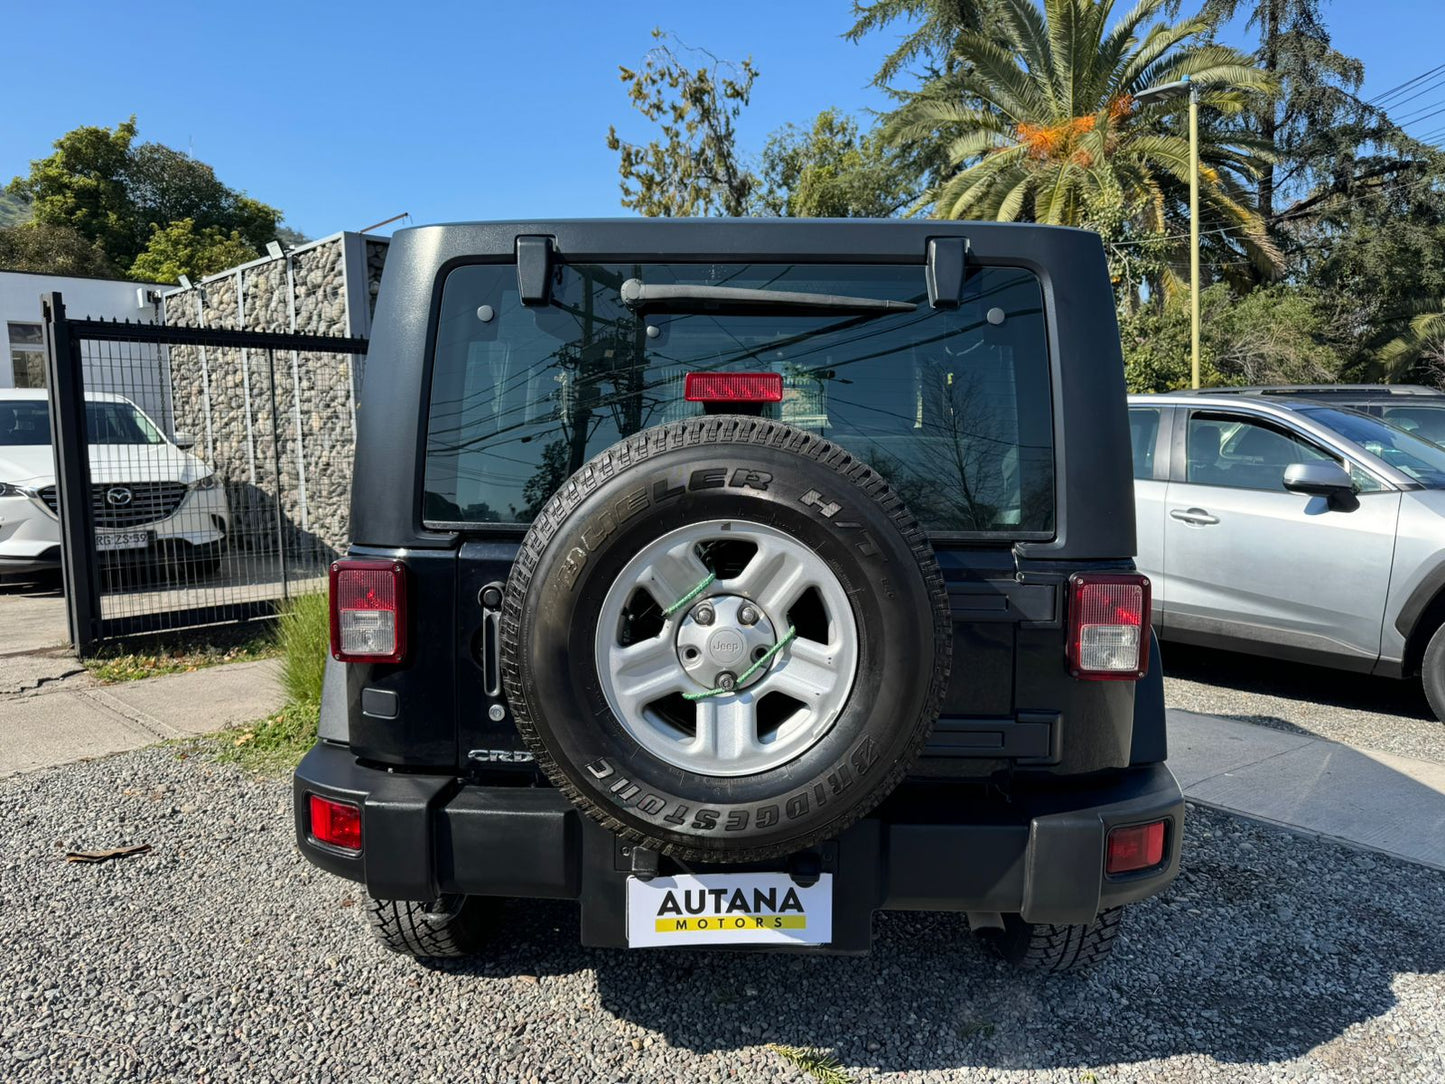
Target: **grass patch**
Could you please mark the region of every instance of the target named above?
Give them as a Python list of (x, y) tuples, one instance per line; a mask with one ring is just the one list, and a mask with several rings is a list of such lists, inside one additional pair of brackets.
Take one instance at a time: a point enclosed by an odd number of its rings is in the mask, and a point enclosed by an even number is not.
[(326, 594), (312, 594), (295, 599), (278, 617), (276, 628), (277, 653), (282, 657), (281, 684), (287, 700), (283, 709), (258, 722), (214, 736), (216, 759), (268, 775), (292, 769), (316, 741), (323, 679), (329, 651), (329, 608)]
[(212, 738), (215, 760), (225, 763), (235, 763), (250, 771), (270, 775), (292, 770), (316, 741), (319, 712), (319, 702), (291, 704), (261, 721), (220, 733)]
[(283, 658), (282, 671), (282, 685), (289, 703), (315, 703), (319, 705), (326, 663), (330, 649), (329, 603), (325, 592), (298, 597), (279, 615), (277, 623), (277, 642)]
[(250, 628), (243, 631), (212, 631), (204, 640), (193, 637), (155, 640), (138, 649), (133, 645), (114, 645), (103, 647), (97, 655), (83, 660), (83, 664), (92, 676), (106, 684), (127, 682), (163, 675), (190, 672), (216, 665), (273, 658), (281, 652), (274, 627), (260, 631)]
[(794, 1047), (771, 1043), (768, 1048), (796, 1067), (822, 1084), (853, 1084), (853, 1078), (842, 1066), (831, 1052), (809, 1047)]

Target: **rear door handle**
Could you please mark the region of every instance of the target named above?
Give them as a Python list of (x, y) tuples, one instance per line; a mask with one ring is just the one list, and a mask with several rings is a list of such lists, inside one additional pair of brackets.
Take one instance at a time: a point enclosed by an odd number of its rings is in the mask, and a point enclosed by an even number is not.
[(1195, 507), (1187, 509), (1174, 509), (1170, 511), (1170, 516), (1177, 520), (1194, 525), (1211, 525), (1219, 523), (1219, 518), (1200, 508)]

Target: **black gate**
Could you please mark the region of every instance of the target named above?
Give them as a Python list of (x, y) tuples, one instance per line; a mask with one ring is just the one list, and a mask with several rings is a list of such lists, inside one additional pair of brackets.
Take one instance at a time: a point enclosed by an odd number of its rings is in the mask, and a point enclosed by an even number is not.
[(71, 643), (84, 656), (105, 640), (272, 616), (294, 594), (324, 589), (328, 564), (345, 549), (360, 364), (367, 340), (296, 333), (171, 326), (67, 319), (60, 293), (43, 297), (48, 403), (12, 403), (16, 433), (31, 432), (47, 420), (56, 462), (56, 483), (37, 488), (33, 498), (58, 520)]

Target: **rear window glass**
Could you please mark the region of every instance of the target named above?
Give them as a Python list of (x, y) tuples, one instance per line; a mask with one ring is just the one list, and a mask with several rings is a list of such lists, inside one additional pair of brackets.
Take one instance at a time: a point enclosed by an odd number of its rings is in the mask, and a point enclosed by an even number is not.
[[(765, 415), (839, 443), (883, 474), (930, 531), (1050, 537), (1054, 530), (1053, 461), (1049, 376), (1040, 284), (1030, 272), (1001, 268), (971, 269), (960, 308), (930, 309), (921, 266), (740, 264), (604, 264), (555, 267), (548, 305), (522, 307), (512, 265), (471, 265), (451, 272), (445, 283), (435, 351), (425, 474), (424, 520), (432, 524), (527, 523), (568, 476), (594, 454), (640, 429), (703, 414), (703, 405), (683, 400), (685, 373), (697, 371), (776, 372), (783, 377), (784, 401), (765, 407)], [(813, 311), (736, 312), (698, 304), (679, 314), (634, 313), (620, 300), (621, 285), (632, 278), (651, 286), (696, 285), (904, 301), (917, 308), (883, 315)]]

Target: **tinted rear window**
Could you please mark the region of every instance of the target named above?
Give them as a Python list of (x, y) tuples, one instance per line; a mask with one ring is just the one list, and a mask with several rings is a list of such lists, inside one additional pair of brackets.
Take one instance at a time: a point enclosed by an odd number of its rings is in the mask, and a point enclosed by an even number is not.
[[(777, 372), (783, 376), (784, 400), (766, 407), (766, 415), (844, 445), (886, 477), (930, 530), (1049, 538), (1054, 528), (1052, 431), (1048, 366), (1040, 285), (1031, 272), (985, 267), (971, 271), (959, 309), (929, 308), (922, 267), (753, 264), (607, 264), (555, 268), (549, 305), (523, 307), (511, 265), (464, 266), (445, 281), (433, 373), (425, 478), (424, 519), (429, 523), (526, 523), (585, 459), (640, 429), (702, 414), (702, 405), (683, 400), (684, 374), (694, 371)], [(619, 300), (620, 283), (631, 278), (653, 285), (711, 285), (916, 302), (916, 310), (871, 317), (834, 313), (743, 315), (719, 311), (636, 315)]]

